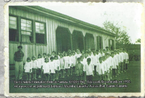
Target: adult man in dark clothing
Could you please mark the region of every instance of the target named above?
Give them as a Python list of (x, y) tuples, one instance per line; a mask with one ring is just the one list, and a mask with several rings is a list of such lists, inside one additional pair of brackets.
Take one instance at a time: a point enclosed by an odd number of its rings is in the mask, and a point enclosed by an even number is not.
[(19, 51), (15, 52), (14, 56), (15, 64), (15, 78), (16, 80), (20, 79), (21, 81), (23, 74), (23, 60), (24, 54), (22, 50), (22, 46), (18, 46), (18, 50)]

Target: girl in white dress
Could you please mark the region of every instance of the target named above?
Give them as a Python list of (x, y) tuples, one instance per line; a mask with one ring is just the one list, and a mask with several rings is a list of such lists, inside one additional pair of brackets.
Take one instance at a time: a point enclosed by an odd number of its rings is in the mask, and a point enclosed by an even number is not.
[(32, 63), (30, 58), (28, 56), (27, 61), (28, 62), (26, 62), (24, 67), (24, 71), (27, 75), (27, 80), (29, 80), (30, 82), (31, 78), (32, 68)]

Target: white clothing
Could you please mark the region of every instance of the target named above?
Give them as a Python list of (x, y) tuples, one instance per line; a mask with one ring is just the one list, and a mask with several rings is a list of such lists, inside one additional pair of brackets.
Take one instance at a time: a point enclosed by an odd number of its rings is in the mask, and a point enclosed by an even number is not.
[(68, 65), (69, 69), (71, 67), (73, 63), (72, 58), (72, 56), (68, 56), (68, 61), (69, 67)]
[(35, 60), (33, 61), (32, 59), (32, 68), (37, 69), (38, 64), (37, 60)]
[(75, 54), (76, 58), (82, 57), (81, 56), (81, 54)]
[(49, 61), (50, 67), (51, 72), (49, 73), (55, 73), (55, 66), (53, 61), (51, 61), (50, 63)]
[(76, 64), (76, 58), (77, 57), (73, 56), (71, 58), (73, 66), (77, 65)]
[(26, 72), (31, 73), (32, 71), (32, 62), (30, 61), (31, 62), (26, 62), (24, 67), (25, 71)]
[(85, 71), (86, 69), (86, 75), (93, 75), (93, 67), (94, 67), (92, 63), (88, 64), (90, 65), (86, 64), (85, 68), (86, 67)]
[(60, 69), (64, 69), (64, 59), (62, 58), (59, 59), (60, 63)]
[(85, 67), (87, 63), (87, 59), (85, 58), (84, 57), (83, 61), (79, 62), (83, 65), (83, 71), (86, 71), (86, 67)]
[(53, 60), (54, 64), (54, 68), (55, 70), (59, 70), (60, 68), (60, 61), (58, 60)]
[(68, 67), (69, 62), (69, 58), (70, 57), (66, 56), (62, 58), (64, 59), (64, 67), (65, 69), (69, 69), (69, 65)]
[(40, 68), (41, 68), (42, 64), (43, 64), (42, 60), (44, 60), (42, 58), (38, 58), (37, 60), (38, 64), (37, 67)]
[(45, 73), (50, 73), (50, 63), (48, 61), (46, 64), (46, 61), (43, 65), (44, 74)]

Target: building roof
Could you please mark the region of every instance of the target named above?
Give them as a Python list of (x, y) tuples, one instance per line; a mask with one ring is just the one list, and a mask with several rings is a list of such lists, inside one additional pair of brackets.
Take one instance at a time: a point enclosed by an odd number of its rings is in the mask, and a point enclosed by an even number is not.
[(84, 28), (89, 30), (94, 31), (98, 33), (102, 33), (106, 35), (113, 36), (115, 36), (115, 34), (104, 29), (96, 25), (91, 24), (80, 20), (78, 19), (76, 19), (67, 15), (62, 14), (58, 12), (50, 10), (51, 9), (47, 9), (39, 6), (10, 6), (12, 7), (25, 10), (31, 12), (38, 14), (39, 12), (39, 15), (47, 16), (47, 17), (55, 19), (59, 21), (66, 22), (64, 23), (70, 24)]

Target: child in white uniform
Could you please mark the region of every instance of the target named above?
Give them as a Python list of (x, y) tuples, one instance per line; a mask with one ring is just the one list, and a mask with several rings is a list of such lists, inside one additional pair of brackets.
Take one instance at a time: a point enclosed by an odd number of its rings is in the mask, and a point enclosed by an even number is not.
[(42, 60), (42, 64), (45, 63), (46, 53), (43, 53)]
[(57, 81), (59, 77), (59, 75), (60, 71), (59, 73), (60, 69), (60, 61), (58, 60), (58, 56), (57, 55), (53, 58), (56, 59), (52, 62), (54, 62), (55, 70), (55, 77)]
[(127, 67), (129, 63), (129, 57), (128, 53), (124, 50), (125, 54), (125, 69), (127, 70), (128, 67)]
[(116, 56), (117, 66), (117, 73), (119, 76), (120, 72), (120, 60), (118, 52), (117, 51), (115, 52)]
[(72, 52), (72, 70), (73, 68), (72, 74), (76, 73), (75, 72), (75, 68), (77, 60), (75, 54), (75, 52)]
[(94, 74), (95, 76), (97, 72), (96, 69), (98, 68), (96, 68), (99, 64), (99, 56), (96, 54), (99, 52), (95, 51), (94, 54), (93, 60), (94, 64)]
[(51, 57), (50, 58), (51, 61), (49, 62), (50, 66), (50, 77), (51, 81), (55, 81), (55, 68), (56, 68), (53, 61), (54, 59), (55, 58)]
[(118, 55), (115, 51), (114, 53), (115, 55), (114, 56), (115, 64), (117, 69), (115, 70), (116, 76), (116, 78), (119, 72), (119, 66)]
[(79, 62), (82, 63), (83, 67), (83, 80), (86, 81), (86, 67), (88, 54), (86, 53), (85, 52), (84, 57), (83, 55), (81, 59), (83, 59)]
[(42, 68), (43, 60), (41, 54), (38, 54), (38, 56), (37, 63), (38, 61), (37, 70), (37, 74), (38, 78), (41, 78), (42, 74), (41, 70), (42, 72)]
[(69, 74), (69, 56), (68, 58), (66, 51), (64, 54), (63, 60), (64, 58), (64, 63), (65, 73), (68, 78)]
[(108, 63), (107, 61), (108, 65), (108, 77), (110, 81), (112, 78), (112, 70), (113, 64), (112, 66), (113, 59), (111, 55), (111, 54), (106, 53), (108, 54)]
[(115, 61), (114, 54), (112, 51), (111, 55), (112, 59), (112, 77), (114, 78), (116, 75), (116, 71), (114, 70), (118, 70), (117, 69)]
[(64, 78), (64, 63), (63, 54), (60, 54), (60, 60), (59, 58), (60, 64), (60, 68), (61, 78)]
[(83, 80), (83, 64), (80, 62), (81, 58), (79, 58), (78, 57), (77, 62), (75, 69), (76, 78), (78, 78), (75, 80)]
[(102, 65), (103, 65), (104, 73), (104, 78), (102, 79), (106, 80), (108, 75), (108, 70), (107, 61), (107, 57), (105, 56), (103, 56)]
[(102, 64), (105, 64), (101, 61), (103, 61), (103, 57), (100, 57), (99, 60), (99, 66), (95, 67), (98, 69), (96, 69), (99, 75), (101, 81), (102, 79), (103, 81), (104, 73), (104, 65)]
[(50, 66), (49, 59), (47, 58), (45, 58), (45, 61), (42, 66), (43, 66), (43, 69), (42, 70), (45, 77), (45, 79), (49, 81), (50, 79)]
[(86, 75), (87, 81), (92, 81), (93, 79), (93, 75), (94, 77), (93, 72), (93, 67), (94, 67), (92, 63), (91, 62), (91, 58), (88, 58), (87, 61), (87, 63), (85, 67), (86, 67), (85, 71), (86, 69)]
[(33, 55), (32, 60), (32, 67), (33, 79), (36, 80), (37, 80), (36, 75), (36, 74), (38, 63), (35, 57)]
[(25, 72), (27, 75), (27, 80), (31, 80), (32, 67), (32, 63), (30, 58), (28, 56), (27, 61), (25, 64), (24, 68)]
[(72, 73), (73, 68), (72, 70), (73, 65), (72, 67), (73, 62), (72, 61), (72, 56), (70, 51), (68, 54), (68, 67), (69, 69), (68, 70), (69, 74), (68, 72), (69, 76), (73, 74)]

